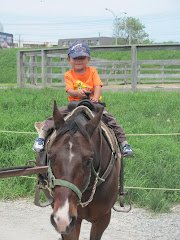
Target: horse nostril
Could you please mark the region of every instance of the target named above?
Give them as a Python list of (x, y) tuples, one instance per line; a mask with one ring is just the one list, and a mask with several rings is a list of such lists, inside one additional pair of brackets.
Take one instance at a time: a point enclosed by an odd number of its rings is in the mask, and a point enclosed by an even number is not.
[(73, 231), (74, 229), (77, 218), (74, 216), (70, 218), (70, 223), (68, 227), (67, 225), (66, 232), (67, 233), (69, 233)]
[(74, 215), (73, 217), (72, 215), (70, 223), (70, 226), (72, 229), (75, 225), (77, 219)]
[(56, 224), (54, 218), (54, 214), (51, 214), (50, 221), (51, 219), (51, 223), (55, 228), (56, 226)]

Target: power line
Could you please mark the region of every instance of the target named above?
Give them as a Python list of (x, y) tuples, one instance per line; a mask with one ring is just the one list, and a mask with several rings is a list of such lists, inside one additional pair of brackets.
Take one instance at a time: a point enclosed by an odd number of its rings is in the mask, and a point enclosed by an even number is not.
[[(89, 24), (91, 25), (99, 23), (112, 22), (112, 19), (110, 18), (99, 18), (87, 20), (81, 19), (83, 20), (77, 20), (73, 18), (72, 19), (71, 21), (65, 21), (60, 19), (55, 22), (56, 21), (51, 22), (43, 21), (34, 21), (28, 22), (30, 21), (24, 22), (19, 22), (15, 20), (16, 21), (10, 22), (4, 22), (4, 24), (6, 24), (10, 26), (26, 26), (31, 25), (35, 26), (40, 25), (38, 26), (49, 25), (65, 25), (80, 24), (84, 24), (82, 25)], [(180, 16), (169, 16), (161, 18), (161, 16), (149, 17), (139, 16), (141, 17), (136, 17), (138, 18), (142, 20), (142, 21), (145, 20), (151, 23), (154, 22), (162, 22), (176, 20), (180, 20)]]
[[(35, 36), (40, 39), (49, 37), (50, 33), (53, 38), (58, 38), (59, 35), (64, 38), (68, 38), (67, 35), (71, 38), (80, 35), (92, 36), (96, 35), (97, 36), (100, 31), (105, 36), (113, 36), (113, 29), (112, 18), (105, 18), (105, 17), (86, 19), (81, 16), (81, 19), (75, 18), (65, 20), (63, 19), (57, 18), (57, 21), (54, 17), (52, 22), (48, 21), (47, 23), (47, 19), (34, 21), (27, 20), (23, 21), (16, 20), (12, 21), (7, 21), (3, 23), (6, 28), (9, 28), (8, 32), (19, 31), (19, 33), (27, 38), (27, 36), (31, 37)], [(139, 18), (141, 22), (145, 25), (146, 31), (149, 35), (150, 38), (159, 38), (161, 35), (161, 39), (172, 36), (172, 40), (174, 40), (173, 37), (178, 37), (180, 31), (177, 27), (178, 23), (174, 22), (180, 20), (180, 16), (178, 15), (173, 16), (173, 15), (162, 14), (158, 16), (138, 16), (134, 18)], [(170, 27), (170, 31), (163, 32), (162, 23), (166, 28), (166, 21)], [(156, 23), (156, 27), (151, 28), (153, 27), (151, 26)]]

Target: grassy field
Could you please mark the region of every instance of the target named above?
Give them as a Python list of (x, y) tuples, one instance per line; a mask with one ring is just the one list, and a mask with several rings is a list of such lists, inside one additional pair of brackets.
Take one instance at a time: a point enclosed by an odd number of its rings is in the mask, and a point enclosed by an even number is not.
[[(112, 93), (110, 92), (102, 93), (103, 99), (107, 105), (107, 109), (116, 117), (118, 122), (122, 125), (127, 134), (150, 133), (176, 133), (180, 132), (180, 107), (179, 109), (180, 95), (178, 92), (140, 92), (121, 93)], [(135, 153), (135, 159), (124, 159), (125, 171), (125, 186), (132, 187), (167, 188), (180, 189), (180, 182), (179, 178), (180, 166), (180, 151), (179, 147), (180, 141), (180, 136), (128, 136), (128, 140), (132, 147)], [(30, 90), (32, 89), (15, 89), (0, 89), (0, 111), (1, 115), (0, 130), (34, 132), (34, 121), (42, 121), (52, 114), (52, 109), (53, 99), (57, 100), (58, 106), (62, 106), (67, 104), (67, 95), (64, 90), (52, 89)], [(30, 134), (22, 134), (0, 133), (0, 167), (5, 167), (18, 165), (22, 165), (28, 160), (36, 158), (36, 154), (32, 151), (32, 148), (36, 135)], [(168, 211), (173, 204), (180, 202), (180, 191), (130, 190), (132, 203), (136, 205), (146, 207), (156, 212)], [(0, 198), (4, 199), (30, 196), (34, 196), (36, 180), (18, 177), (0, 180)]]

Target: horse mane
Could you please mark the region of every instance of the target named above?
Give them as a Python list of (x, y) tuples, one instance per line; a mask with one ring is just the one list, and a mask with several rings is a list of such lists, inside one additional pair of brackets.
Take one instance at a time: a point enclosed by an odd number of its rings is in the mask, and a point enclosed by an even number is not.
[(77, 112), (79, 113), (76, 113), (66, 120), (64, 125), (63, 126), (57, 133), (55, 140), (54, 140), (55, 142), (59, 140), (59, 138), (65, 134), (66, 132), (70, 132), (71, 135), (73, 135), (78, 131), (83, 134), (84, 137), (89, 138), (88, 132), (86, 130), (84, 126), (84, 123), (87, 122), (87, 116), (86, 118), (85, 114), (81, 113)]

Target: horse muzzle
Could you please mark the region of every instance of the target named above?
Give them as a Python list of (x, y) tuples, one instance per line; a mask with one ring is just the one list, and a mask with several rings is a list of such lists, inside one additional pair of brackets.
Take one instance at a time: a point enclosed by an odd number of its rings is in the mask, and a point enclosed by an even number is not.
[(61, 233), (62, 234), (68, 234), (74, 230), (75, 225), (77, 217), (76, 216), (72, 216), (68, 218), (61, 217), (55, 214), (52, 214), (51, 217), (51, 224), (53, 225), (57, 232)]

